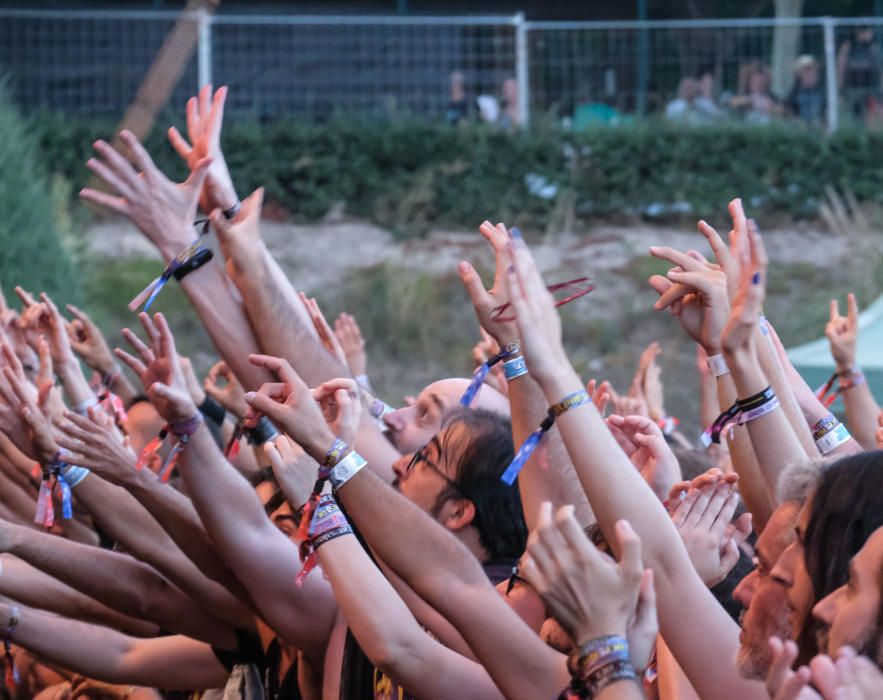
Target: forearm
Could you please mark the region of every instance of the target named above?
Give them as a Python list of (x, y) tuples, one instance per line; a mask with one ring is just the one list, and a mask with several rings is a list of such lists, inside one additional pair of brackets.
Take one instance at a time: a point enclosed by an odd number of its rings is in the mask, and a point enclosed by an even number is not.
[(235, 640), (232, 630), (207, 614), (189, 598), (149, 567), (129, 556), (108, 550), (77, 544), (45, 533), (26, 530), (15, 526), (10, 526), (9, 552), (75, 589), (126, 615), (150, 621), (165, 629), (190, 635), (210, 643), (231, 648)]
[[(13, 642), (53, 664), (91, 678), (117, 684), (132, 684), (171, 689), (194, 690), (223, 685), (227, 674), (212, 653), (210, 647), (193, 641), (170, 649), (168, 654), (162, 654), (162, 647), (169, 646), (170, 637), (140, 641), (109, 629), (50, 615), (30, 608), (20, 607), (20, 617)], [(0, 615), (5, 622), (10, 618), (10, 605), (1, 604)]]
[(321, 576), (309, 575), (301, 588), (293, 583), (301, 568), (297, 547), (276, 528), (266, 515), (254, 490), (225, 458), (215, 444), (204, 423), (193, 434), (179, 461), (179, 466), (198, 513), (210, 536), (269, 624), (287, 640), (309, 655), (314, 656), (322, 652), (335, 614), (333, 601), (329, 601), (328, 587)]
[(7, 555), (2, 557), (2, 574), (0, 574), (0, 595), (6, 596), (27, 605), (71, 618), (95, 624), (104, 625), (133, 636), (142, 637), (154, 637), (161, 631), (159, 625), (132, 617), (116, 611), (17, 558)]
[(95, 521), (114, 541), (118, 542), (134, 556), (153, 567), (210, 613), (236, 628), (247, 628), (253, 624), (253, 615), (244, 605), (219, 584), (205, 576), (202, 572), (181, 550), (151, 515), (131, 493), (102, 479), (95, 474), (91, 474), (73, 489), (74, 496), (90, 513)]
[(131, 481), (127, 484), (130, 491), (203, 574), (221, 584), (240, 600), (246, 600), (248, 596), (237, 579), (231, 573), (211, 542), (191, 501), (179, 491), (161, 482), (145, 470), (132, 472)]
[(17, 522), (26, 523), (30, 523), (33, 521), (36, 499), (36, 493), (32, 487), (24, 488), (16, 481), (11, 480), (4, 474), (0, 479), (0, 488), (2, 488), (2, 502), (15, 517)]
[(787, 379), (782, 363), (766, 326), (767, 322), (763, 317), (755, 330), (754, 339), (754, 344), (761, 370), (778, 397), (782, 411), (791, 427), (791, 431), (800, 444), (806, 457), (815, 458), (818, 452), (802, 413), (800, 406), (790, 384)]
[[(762, 532), (774, 509), (775, 494), (769, 492), (748, 433), (743, 430), (727, 431), (726, 438), (733, 468), (739, 477), (739, 488), (741, 497), (752, 516), (754, 526), (758, 533)], [(738, 398), (731, 374), (727, 373), (717, 378), (717, 392), (721, 414), (728, 410)]]
[[(416, 505), (393, 490), (368, 469), (362, 469), (338, 490), (338, 498), (344, 502), (348, 514), (377, 555), (420, 596), (453, 624), (505, 694), (513, 698), (552, 696), (566, 684), (566, 672), (557, 654), (546, 646), (505, 603), (489, 582), (481, 566), (468, 549)], [(504, 638), (510, 640), (508, 654), (501, 657), (498, 640)], [(409, 548), (401, 548), (401, 533), (408, 531)]]
[(267, 372), (248, 361), (248, 354), (259, 352), (259, 347), (242, 307), (231, 293), (230, 281), (221, 265), (211, 263), (182, 279), (181, 285), (217, 350), (246, 390), (257, 390), (262, 384), (273, 380)]
[[(602, 531), (613, 549), (617, 549), (616, 523), (621, 519), (627, 519), (641, 540), (641, 550), (644, 566), (653, 569), (658, 601), (660, 628), (694, 685), (703, 694), (713, 697), (747, 699), (761, 696), (742, 693), (754, 687), (741, 680), (730, 662), (738, 647), (738, 628), (722, 609), (697, 575), (667, 512), (619, 447), (593, 405), (584, 405), (560, 414), (556, 421)], [(582, 389), (581, 381), (568, 365), (544, 384), (544, 392), (551, 405), (567, 396)], [(707, 633), (699, 638), (683, 625), (683, 600), (690, 600), (693, 620), (701, 620)], [(721, 687), (725, 687), (731, 692), (718, 695)], [(709, 666), (707, 659), (716, 659), (720, 662)]]
[(703, 431), (709, 428), (714, 422), (719, 412), (720, 402), (718, 398), (717, 385), (717, 379), (710, 374), (700, 375), (700, 424)]
[(95, 396), (85, 378), (78, 362), (71, 356), (69, 361), (58, 363), (55, 370), (67, 396), (70, 405), (75, 408), (80, 405), (87, 405), (96, 401)]
[[(780, 407), (748, 422), (746, 426), (770, 499), (775, 503), (778, 480), (781, 473), (790, 465), (805, 462), (806, 454), (792, 427), (788, 417), (782, 409), (780, 401)], [(749, 348), (731, 353), (727, 357), (727, 363), (730, 368), (737, 394), (742, 399), (759, 394), (771, 385), (762, 370), (753, 350)]]
[(873, 396), (866, 380), (862, 382), (844, 389), (840, 394), (842, 398), (845, 411), (846, 423), (853, 438), (866, 450), (873, 450), (877, 448), (876, 441), (877, 417), (880, 412), (880, 408)]
[(308, 385), (314, 386), (334, 378), (350, 376), (349, 369), (333, 355), (319, 342), (312, 322), (284, 276), (274, 273), (274, 262), (266, 250), (253, 253), (249, 256), (237, 256), (237, 263), (246, 266), (244, 271), (236, 275), (236, 282), (255, 335), (259, 340), (263, 352), (286, 359)]
[[(518, 477), (518, 485), (528, 531), (533, 531), (537, 523), (541, 504), (545, 501), (550, 501), (554, 508), (567, 504), (574, 504), (578, 521), (585, 527), (592, 521), (591, 511), (574, 472), (569, 456), (564, 449), (557, 430), (552, 429), (543, 439), (544, 443), (524, 466)], [(541, 389), (530, 375), (526, 374), (509, 382), (509, 396), (514, 447), (516, 451), (544, 419), (549, 408)]]

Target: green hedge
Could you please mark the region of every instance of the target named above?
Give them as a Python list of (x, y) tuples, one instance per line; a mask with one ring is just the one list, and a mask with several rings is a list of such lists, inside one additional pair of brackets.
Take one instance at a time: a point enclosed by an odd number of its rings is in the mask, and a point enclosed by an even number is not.
[[(755, 214), (775, 212), (797, 217), (814, 215), (826, 185), (850, 188), (859, 200), (880, 200), (883, 193), (883, 134), (845, 130), (830, 137), (789, 124), (764, 128), (726, 127), (686, 128), (661, 121), (575, 133), (544, 126), (513, 135), (478, 125), (455, 127), (427, 123), (351, 120), (316, 124), (281, 120), (265, 123), (229, 124), (224, 133), (224, 151), (242, 193), (264, 184), (270, 197), (298, 219), (321, 218), (336, 202), (343, 202), (347, 213), (368, 218), (404, 234), (421, 233), (431, 226), (472, 227), (486, 217), (495, 217), (531, 228), (553, 230), (574, 217), (577, 221), (622, 214), (633, 217), (690, 219), (721, 213), (729, 199), (740, 194)], [(84, 164), (93, 139), (108, 135), (112, 126), (43, 115), (33, 120), (48, 165), (80, 187), (88, 177)], [(150, 137), (148, 146), (162, 168), (181, 175), (181, 166), (161, 130)]]

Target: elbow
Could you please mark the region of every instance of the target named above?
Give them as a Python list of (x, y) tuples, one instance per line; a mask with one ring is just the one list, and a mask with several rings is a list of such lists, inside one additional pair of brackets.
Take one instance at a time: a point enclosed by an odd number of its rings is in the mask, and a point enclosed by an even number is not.
[(374, 666), (383, 673), (401, 683), (411, 685), (407, 681), (420, 676), (423, 658), (416, 645), (405, 640), (395, 639), (379, 639), (372, 647), (370, 653), (366, 652)]
[(130, 615), (140, 620), (146, 620), (154, 623), (169, 630), (170, 623), (174, 623), (169, 612), (169, 602), (174, 593), (173, 587), (164, 577), (157, 575), (147, 575), (142, 578), (140, 585), (136, 586), (134, 593), (133, 609)]

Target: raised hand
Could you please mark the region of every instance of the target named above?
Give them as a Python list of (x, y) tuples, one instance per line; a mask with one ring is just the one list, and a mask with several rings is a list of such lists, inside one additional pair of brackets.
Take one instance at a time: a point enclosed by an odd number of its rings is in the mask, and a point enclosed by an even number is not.
[[(249, 355), (250, 361), (257, 366), (266, 368), (277, 378), (277, 382), (264, 384), (257, 392), (248, 392), (244, 398), (252, 411), (267, 416), (280, 429), (301, 445), (318, 462), (323, 462), (327, 451), (337, 437), (327, 425), (322, 410), (314, 398), (309, 388), (297, 374), (286, 360), (268, 355)], [(342, 392), (340, 399), (344, 404), (348, 399), (347, 392)]]
[(26, 307), (22, 319), (26, 326), (35, 330), (38, 335), (43, 335), (49, 343), (53, 363), (57, 366), (69, 365), (75, 362), (66, 328), (66, 324), (54, 303), (45, 292), (40, 294), (41, 303), (35, 302), (31, 295), (20, 287), (14, 289)]
[(768, 260), (762, 239), (753, 223), (749, 221), (746, 243), (742, 248), (742, 255), (739, 286), (727, 324), (721, 336), (721, 346), (728, 359), (732, 357), (753, 355), (753, 342), (754, 332), (758, 322), (764, 298)]
[(783, 641), (777, 637), (770, 637), (769, 646), (772, 657), (772, 661), (766, 681), (766, 686), (771, 700), (822, 700), (821, 696), (812, 689), (809, 684), (812, 678), (812, 672), (808, 666), (801, 666), (796, 670), (792, 670), (792, 666), (797, 657), (797, 645), (791, 640)]
[[(223, 360), (216, 363), (210, 370), (203, 383), (203, 387), (206, 393), (221, 405), (229, 413), (238, 419), (244, 417), (248, 409), (248, 405), (245, 400), (245, 391), (235, 375)], [(221, 384), (222, 379), (225, 383)]]
[(526, 557), (520, 568), (521, 574), (540, 595), (553, 615), (578, 645), (606, 635), (620, 635), (628, 639), (633, 663), (639, 669), (646, 667), (657, 632), (655, 601), (652, 583), (652, 572), (643, 570), (640, 540), (626, 521), (619, 521), (616, 528), (621, 556), (619, 563), (597, 549), (586, 536), (573, 515), (573, 506), (562, 506), (553, 519), (551, 503), (545, 502), (541, 508), (537, 527), (529, 537)]
[(723, 581), (739, 560), (739, 546), (751, 532), (751, 516), (747, 513), (732, 523), (732, 518), (738, 505), (738, 495), (733, 482), (715, 480), (701, 488), (691, 489), (683, 499), (675, 502), (672, 519), (680, 534), (694, 567), (706, 586), (711, 587)]
[(173, 337), (163, 313), (156, 313), (152, 320), (147, 313), (140, 313), (139, 318), (150, 342), (150, 346), (146, 345), (129, 328), (123, 329), (123, 335), (139, 356), (139, 359), (120, 349), (115, 350), (117, 357), (127, 364), (139, 378), (150, 400), (160, 415), (169, 423), (173, 423), (190, 419), (197, 413), (197, 408), (189, 392), (180, 364)]
[(194, 237), (192, 226), (196, 212), (198, 199), (211, 162), (211, 158), (200, 158), (191, 168), (190, 176), (182, 183), (173, 183), (156, 167), (146, 150), (134, 134), (124, 129), (120, 135), (121, 142), (129, 148), (134, 165), (103, 140), (97, 140), (93, 146), (98, 156), (87, 161), (87, 167), (117, 192), (117, 197), (88, 187), (80, 192), (80, 197), (112, 210), (130, 219), (160, 251), (168, 261), (191, 243)]
[(347, 378), (337, 378), (324, 383), (311, 390), (313, 397), (321, 408), (327, 424), (334, 434), (345, 442), (350, 445), (354, 444), (361, 414), (361, 407), (359, 387), (355, 380)]
[(656, 495), (663, 500), (681, 476), (681, 470), (677, 459), (666, 441), (659, 426), (647, 417), (634, 415), (624, 416), (614, 414), (607, 418), (608, 427), (620, 446), (627, 455)]
[(830, 319), (825, 328), (825, 335), (828, 339), (830, 344), (832, 357), (834, 358), (838, 372), (851, 369), (855, 366), (858, 331), (858, 321), (859, 311), (855, 295), (850, 293), (847, 298), (847, 313), (845, 317), (840, 315), (837, 299), (832, 299), (830, 303)]
[(115, 366), (115, 359), (111, 350), (99, 328), (87, 314), (73, 305), (69, 304), (65, 306), (74, 319), (66, 325), (66, 329), (70, 345), (73, 349), (91, 369), (104, 375), (112, 373)]
[(308, 499), (316, 480), (317, 462), (305, 452), (303, 448), (286, 435), (280, 435), (275, 440), (264, 443), (264, 451), (268, 458), (276, 480), (292, 507), (298, 507), (304, 504)]
[(855, 651), (850, 647), (843, 647), (839, 650), (834, 674), (812, 667), (814, 683), (820, 688), (830, 686), (830, 682), (825, 682), (829, 676), (833, 676), (832, 680), (837, 684), (836, 700), (866, 700), (883, 697), (883, 671), (866, 657), (856, 655)]
[[(51, 427), (34, 402), (35, 396), (28, 388), (19, 367), (15, 369), (7, 364), (0, 374), (0, 427), (16, 448), (29, 458), (42, 464), (50, 463), (58, 451), (58, 447), (53, 437)], [(9, 347), (4, 342), (3, 347), (4, 358), (8, 363), (14, 355)]]
[(204, 85), (197, 96), (189, 99), (186, 106), (187, 127), (189, 143), (174, 126), (168, 130), (169, 141), (177, 153), (187, 162), (189, 168), (192, 172), (206, 157), (211, 160), (199, 200), (202, 212), (211, 213), (215, 208), (225, 211), (236, 205), (237, 199), (235, 189), (220, 144), (220, 140), (225, 102), (228, 90), (227, 86), (221, 86), (212, 96), (212, 85)]
[(301, 291), (299, 296), (312, 321), (318, 336), (324, 347), (339, 360), (342, 365), (347, 366), (347, 361), (346, 356), (338, 340), (327, 321), (315, 298), (308, 297), (305, 293)]
[(367, 372), (367, 358), (365, 350), (365, 342), (358, 324), (353, 316), (347, 313), (341, 313), (335, 321), (334, 334), (346, 358), (346, 363), (354, 377), (364, 376)]
[(563, 347), (560, 316), (555, 306), (553, 297), (546, 287), (530, 252), (517, 229), (513, 229), (513, 238), (510, 245), (511, 270), (505, 277), (512, 306), (515, 311), (517, 332), (514, 337), (520, 338), (522, 353), (535, 380), (542, 386), (550, 384), (563, 372), (570, 374), (572, 369)]
[(88, 412), (88, 418), (69, 412), (65, 412), (65, 420), (59, 424), (58, 444), (67, 450), (65, 461), (72, 464), (89, 468), (103, 478), (118, 485), (125, 485), (127, 478), (133, 474), (137, 456), (120, 439), (112, 424), (105, 421), (106, 415), (97, 408), (91, 408)]
[(598, 384), (595, 379), (591, 379), (587, 384), (586, 390), (599, 413), (604, 416), (607, 406), (611, 399), (612, 393), (610, 383), (606, 380)]
[(480, 325), (502, 346), (518, 338), (516, 322), (512, 321), (501, 321), (493, 317), (493, 310), (510, 302), (509, 286), (506, 279), (511, 263), (509, 248), (510, 240), (505, 225), (499, 223), (495, 226), (486, 220), (479, 228), (481, 234), (494, 250), (496, 264), (493, 285), (490, 289), (486, 289), (479, 275), (471, 264), (464, 261), (459, 263), (458, 270), (462, 281), (470, 297)]
[(219, 208), (209, 212), (209, 219), (216, 233), (221, 250), (227, 263), (228, 275), (234, 280), (248, 268), (257, 263), (263, 254), (263, 245), (261, 239), (261, 216), (264, 193), (263, 188), (259, 188), (243, 201), (239, 214), (232, 220), (228, 220)]

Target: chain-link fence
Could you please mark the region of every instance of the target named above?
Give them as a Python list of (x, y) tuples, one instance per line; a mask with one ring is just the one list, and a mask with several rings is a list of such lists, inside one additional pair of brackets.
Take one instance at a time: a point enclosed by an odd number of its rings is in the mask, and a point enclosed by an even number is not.
[[(200, 13), (184, 18), (198, 25), (198, 45), (171, 99), (177, 106), (203, 82), (230, 84), (229, 116), (266, 118), (288, 113), (318, 120), (336, 113), (358, 118), (365, 115), (409, 115), (435, 119), (481, 118), (515, 124), (548, 117), (578, 127), (594, 123), (623, 123), (645, 115), (662, 115), (691, 124), (732, 120), (759, 124), (788, 118), (831, 129), (846, 121), (875, 124), (883, 119), (881, 93), (883, 18), (634, 22), (527, 22), (522, 15), (499, 17), (404, 17), (208, 15)], [(72, 115), (118, 118), (125, 110), (179, 15), (166, 12), (46, 11), (0, 10), (0, 70), (10, 76), (15, 97), (25, 111), (44, 108)]]

